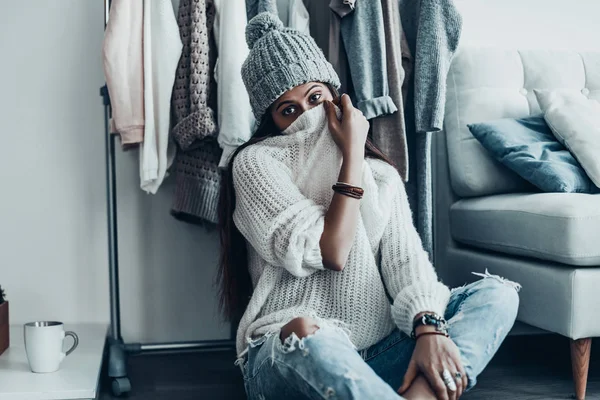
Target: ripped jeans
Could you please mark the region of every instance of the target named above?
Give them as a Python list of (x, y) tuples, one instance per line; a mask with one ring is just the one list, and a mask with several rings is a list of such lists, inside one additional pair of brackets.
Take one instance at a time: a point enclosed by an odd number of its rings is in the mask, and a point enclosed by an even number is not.
[[(415, 341), (397, 329), (377, 343), (360, 351), (355, 350), (346, 333), (340, 327), (324, 325), (313, 334), (299, 340), (294, 332), (282, 343), (277, 332), (264, 335), (252, 343), (240, 365), (244, 376), (244, 383), (249, 400), (288, 399), (375, 399), (382, 400), (403, 398), (396, 392), (401, 385), (415, 346)], [(445, 313), (450, 337), (458, 347), (469, 382), (467, 390), (475, 385), (477, 377), (487, 365), (512, 327), (516, 318), (519, 300), (517, 292), (520, 285), (492, 275), (486, 272), (484, 279), (453, 290)]]

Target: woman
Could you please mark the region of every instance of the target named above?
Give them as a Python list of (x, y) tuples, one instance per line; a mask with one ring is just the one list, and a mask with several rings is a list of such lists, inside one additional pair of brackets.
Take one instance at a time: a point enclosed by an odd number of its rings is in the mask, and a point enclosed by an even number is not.
[(241, 71), (259, 127), (252, 139), (233, 154), (223, 188), (220, 207), (222, 257), (219, 277), (224, 307), (233, 320), (242, 314), (237, 335), (238, 358), (249, 399), (399, 399), (456, 399), (475, 384), (476, 378), (490, 360), (514, 323), (518, 305), (517, 285), (486, 273), (483, 280), (451, 291), (439, 281), (414, 228), (403, 183), (390, 161), (367, 140), (369, 124), (347, 95), (337, 98), (338, 77), (312, 38), (285, 28), (272, 14), (261, 13), (249, 22), (246, 33), (250, 53)]

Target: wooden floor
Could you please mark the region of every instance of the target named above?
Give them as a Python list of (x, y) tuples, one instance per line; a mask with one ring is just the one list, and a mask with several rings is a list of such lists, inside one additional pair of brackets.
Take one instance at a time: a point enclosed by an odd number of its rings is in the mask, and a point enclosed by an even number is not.
[[(558, 400), (574, 398), (572, 385), (569, 352), (569, 341), (565, 338), (554, 335), (510, 337), (506, 340), (501, 349), (481, 376), (476, 387), (462, 398), (468, 400)], [(130, 400), (160, 400), (164, 399), (189, 400), (205, 399), (210, 400), (240, 400), (245, 399), (244, 391), (238, 367), (233, 366), (234, 354), (229, 352), (206, 352), (169, 355), (145, 355), (129, 357), (129, 372), (132, 383), (133, 390), (129, 396)], [(587, 399), (600, 400), (600, 348), (595, 349), (593, 344)], [(105, 380), (101, 400), (113, 399), (107, 388), (108, 384)]]

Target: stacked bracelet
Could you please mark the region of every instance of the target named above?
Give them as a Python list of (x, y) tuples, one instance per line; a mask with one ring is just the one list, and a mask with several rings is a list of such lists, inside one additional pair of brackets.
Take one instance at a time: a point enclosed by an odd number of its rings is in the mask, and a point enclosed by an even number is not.
[(415, 336), (415, 340), (416, 340), (423, 336), (432, 335), (440, 335), (445, 337), (449, 337), (449, 335), (447, 332), (429, 331), (427, 332), (425, 332), (418, 334)]
[(331, 187), (336, 192), (353, 198), (360, 199), (363, 197), (364, 191), (361, 187), (355, 186), (342, 182), (338, 182)]
[(411, 333), (411, 337), (416, 340), (416, 330), (417, 326), (421, 325), (428, 326), (434, 326), (437, 332), (447, 335), (448, 324), (444, 317), (434, 314), (427, 313), (416, 319), (413, 323), (413, 329)]

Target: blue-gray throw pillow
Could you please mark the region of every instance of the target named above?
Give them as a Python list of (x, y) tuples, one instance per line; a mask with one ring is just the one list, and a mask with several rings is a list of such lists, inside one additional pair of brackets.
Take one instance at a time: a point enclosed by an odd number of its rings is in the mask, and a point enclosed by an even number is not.
[(542, 115), (538, 115), (519, 119), (501, 119), (487, 122), (467, 125), (472, 134), (494, 158), (507, 167), (514, 171), (523, 178), (545, 192), (564, 192), (597, 193), (598, 189), (589, 178), (578, 162), (563, 145), (559, 143), (545, 121)]

